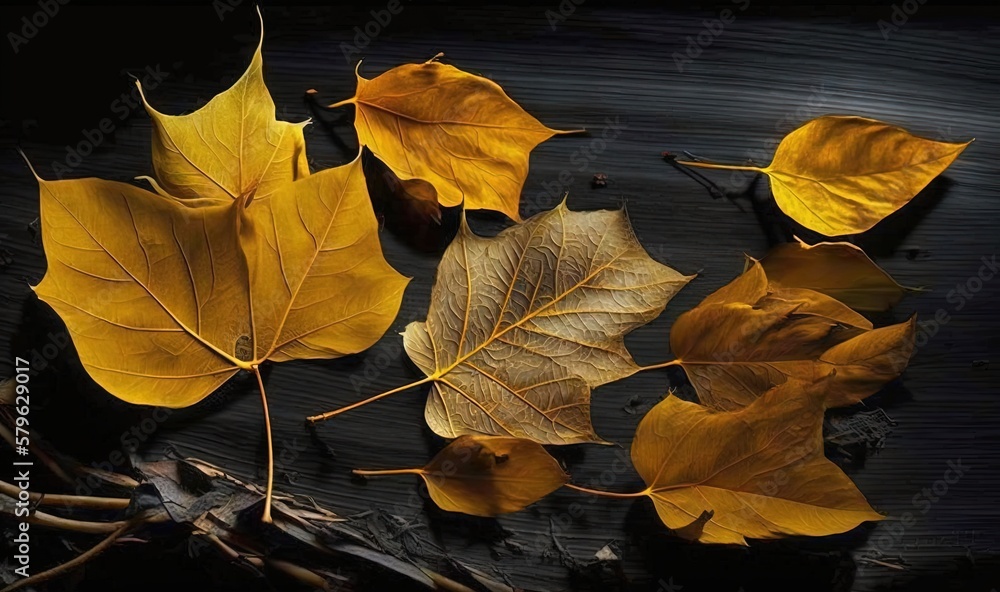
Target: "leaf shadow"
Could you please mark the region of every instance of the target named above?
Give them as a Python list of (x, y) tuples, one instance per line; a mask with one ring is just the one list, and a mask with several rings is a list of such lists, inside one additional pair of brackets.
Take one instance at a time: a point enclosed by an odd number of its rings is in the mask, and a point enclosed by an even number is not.
[(12, 335), (11, 348), (31, 361), (31, 427), (56, 450), (67, 454), (81, 462), (99, 465), (102, 469), (120, 472), (129, 468), (128, 454), (141, 452), (157, 442), (165, 433), (182, 427), (220, 410), (231, 400), (256, 384), (249, 374), (233, 378), (204, 400), (189, 408), (168, 410), (154, 406), (131, 404), (112, 395), (91, 378), (81, 362), (64, 323), (53, 310), (33, 295), (25, 301), (21, 322)]
[(338, 129), (347, 126), (351, 126), (351, 120), (348, 111), (344, 110), (331, 115), (331, 110), (319, 104), (315, 94), (311, 93), (306, 93), (303, 98), (306, 105), (318, 127), (322, 129), (334, 144), (346, 161), (352, 160), (357, 153), (357, 142), (348, 143), (342, 138)]
[(415, 249), (429, 253), (441, 253), (456, 235), (461, 219), (462, 206), (444, 207), (438, 204), (435, 189), (423, 179), (402, 180), (366, 147), (362, 147), (362, 165), (370, 198), (376, 215), (389, 231)]
[(659, 520), (652, 503), (640, 500), (628, 509), (625, 528), (631, 540), (631, 547), (640, 551), (643, 565), (663, 589), (665, 583), (686, 590), (736, 591), (773, 590), (847, 591), (851, 589), (856, 575), (856, 565), (849, 551), (864, 543), (870, 534), (871, 526), (863, 525), (843, 534), (824, 537), (793, 537), (771, 541), (751, 540), (748, 547), (713, 545), (691, 542), (672, 535)]
[(30, 363), (29, 379), (31, 420), (32, 431), (45, 437), (46, 441), (58, 450), (71, 451), (82, 462), (105, 459), (114, 448), (108, 444), (118, 441), (118, 436), (141, 420), (140, 409), (114, 397), (93, 381), (83, 367), (65, 326), (56, 313), (32, 294), (25, 302), (20, 322), (12, 335), (11, 350)]
[(934, 179), (906, 205), (883, 220), (870, 230), (861, 235), (857, 245), (873, 256), (889, 256), (901, 247), (903, 242), (916, 226), (940, 204), (954, 183), (950, 178), (938, 176)]
[[(872, 257), (889, 256), (896, 252), (916, 226), (939, 205), (954, 182), (946, 177), (936, 177), (908, 203), (882, 220), (869, 230), (860, 234), (835, 237), (830, 237), (814, 231), (802, 226), (783, 213), (779, 212), (789, 232), (810, 244), (821, 242), (846, 241), (854, 243)], [(768, 197), (773, 204), (773, 197)]]
[[(111, 394), (97, 383), (84, 368), (63, 321), (34, 295), (25, 301), (21, 322), (12, 338), (12, 349), (17, 352), (27, 352), (37, 373), (31, 376), (31, 409), (32, 427), (56, 450), (80, 462), (115, 472), (128, 472), (130, 468), (129, 454), (143, 454), (169, 435), (227, 412), (232, 402), (246, 396), (258, 397), (256, 379), (248, 372), (239, 372), (203, 400), (188, 407), (175, 409), (129, 403)], [(266, 364), (261, 369), (265, 384), (271, 367)], [(258, 456), (266, 460), (266, 447)]]

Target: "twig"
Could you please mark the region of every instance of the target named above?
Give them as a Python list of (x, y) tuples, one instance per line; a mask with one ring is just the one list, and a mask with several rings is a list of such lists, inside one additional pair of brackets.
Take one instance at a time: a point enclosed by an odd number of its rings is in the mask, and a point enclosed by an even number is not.
[(60, 576), (77, 568), (107, 549), (123, 534), (135, 525), (133, 521), (123, 523), (108, 536), (92, 548), (73, 559), (58, 566), (20, 580), (5, 588), (1, 592), (11, 592), (27, 586), (37, 585)]
[(281, 572), (306, 585), (323, 590), (330, 590), (327, 581), (321, 576), (310, 570), (290, 562), (278, 559), (266, 558), (246, 555), (236, 550), (215, 534), (207, 534), (206, 538), (211, 542), (226, 556), (233, 562), (246, 562), (258, 569), (263, 570), (266, 566)]
[(268, 567), (277, 570), (298, 581), (306, 585), (326, 591), (330, 590), (327, 580), (313, 571), (283, 560), (269, 558), (265, 560)]
[[(56, 506), (108, 510), (119, 510), (127, 508), (131, 501), (126, 498), (117, 498), (35, 493), (29, 492), (28, 495), (30, 500), (38, 506)], [(17, 499), (22, 490), (16, 485), (2, 481), (0, 481), (0, 493), (4, 494)]]
[(128, 521), (102, 522), (83, 521), (59, 517), (39, 511), (35, 511), (27, 518), (27, 522), (41, 526), (91, 534), (104, 534), (112, 532), (128, 524)]

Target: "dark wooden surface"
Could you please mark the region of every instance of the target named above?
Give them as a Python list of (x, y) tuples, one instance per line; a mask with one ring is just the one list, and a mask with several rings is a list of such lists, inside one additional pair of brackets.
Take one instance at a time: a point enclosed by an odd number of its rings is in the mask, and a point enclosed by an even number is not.
[[(681, 73), (674, 58), (720, 9), (693, 12), (580, 6), (553, 30), (544, 11), (559, 7), (465, 9), (408, 4), (359, 55), (367, 77), (401, 63), (425, 60), (442, 50), (448, 63), (492, 78), (539, 120), (555, 128), (588, 128), (592, 135), (556, 138), (534, 151), (521, 209), (526, 216), (551, 207), (566, 190), (572, 210), (626, 206), (638, 236), (654, 258), (697, 278), (673, 300), (660, 318), (632, 334), (627, 343), (641, 364), (667, 359), (671, 321), (742, 270), (743, 253), (761, 257), (770, 243), (795, 233), (816, 239), (768, 210), (766, 179), (751, 188), (752, 199), (719, 200), (659, 159), (662, 150), (688, 150), (711, 160), (738, 162), (750, 155), (766, 163), (775, 141), (800, 122), (825, 113), (859, 114), (888, 121), (933, 138), (977, 141), (911, 205), (856, 240), (903, 284), (928, 288), (875, 320), (882, 324), (944, 311), (949, 319), (920, 348), (902, 379), (872, 400), (898, 422), (879, 453), (843, 465), (875, 508), (895, 518), (912, 511), (916, 522), (906, 527), (892, 519), (836, 537), (751, 544), (747, 550), (682, 544), (665, 533), (647, 501), (594, 499), (564, 490), (517, 514), (490, 521), (446, 514), (425, 503), (413, 478), (353, 481), (350, 468), (420, 466), (443, 444), (423, 423), (424, 389), (415, 389), (307, 430), (303, 418), (416, 379), (417, 372), (401, 352), (399, 330), (426, 312), (439, 252), (417, 249), (389, 227), (381, 234), (386, 257), (400, 272), (413, 277), (397, 321), (371, 351), (345, 360), (276, 364), (266, 374), (277, 453), (286, 452), (276, 482), (345, 515), (376, 509), (409, 521), (409, 550), (426, 557), (432, 540), (447, 554), (532, 590), (614, 589), (626, 581), (639, 590), (811, 590), (946, 589), (988, 591), (1000, 586), (998, 566), (1000, 433), (996, 383), (1000, 374), (1000, 317), (995, 313), (1000, 280), (987, 281), (961, 308), (948, 292), (969, 281), (998, 251), (1000, 44), (997, 21), (970, 8), (949, 16), (928, 3), (886, 40), (876, 22), (892, 14), (891, 5), (824, 16), (780, 15), (732, 4), (736, 17)], [(110, 103), (131, 88), (125, 74), (158, 64), (171, 75), (148, 96), (162, 112), (179, 113), (201, 105), (242, 73), (256, 40), (256, 17), (249, 3), (239, 4), (220, 21), (211, 6), (152, 9), (67, 6), (15, 55), (4, 46), (4, 148), (0, 162), (0, 246), (8, 263), (0, 273), (0, 369), (9, 374), (11, 360), (54, 343), (60, 354), (32, 379), (41, 398), (32, 411), (42, 433), (71, 451), (98, 462), (120, 443), (120, 435), (148, 415), (101, 392), (81, 372), (71, 347), (58, 348), (64, 327), (28, 290), (45, 273), (43, 250), (29, 227), (38, 214), (37, 187), (12, 146), (19, 144), (43, 176), (103, 117), (116, 117)], [(352, 94), (354, 60), (346, 60), (342, 48), (371, 17), (364, 8), (265, 8), (264, 72), (282, 120), (318, 119), (305, 131), (313, 170), (348, 162), (356, 147), (349, 116), (313, 112), (302, 97), (308, 87), (330, 102)], [(243, 477), (262, 480), (265, 456), (259, 399), (252, 382), (240, 376), (203, 404), (172, 414), (141, 447), (143, 456), (158, 457), (169, 447), (223, 466)], [(642, 486), (636, 474), (622, 463), (642, 411), (673, 387), (689, 397), (682, 375), (651, 371), (595, 390), (592, 417), (598, 433), (623, 449), (582, 446), (557, 450), (577, 482), (627, 492)], [(149, 119), (137, 108), (69, 175), (127, 179), (150, 172)], [(926, 507), (923, 493), (958, 462), (971, 468)], [(609, 542), (618, 548), (621, 569), (584, 566)], [(602, 151), (595, 142), (609, 118), (624, 128)], [(498, 217), (474, 215), (473, 228), (488, 234), (503, 226)], [(21, 7), (5, 11), (5, 31), (36, 8)], [(874, 550), (905, 571), (863, 562)], [(608, 188), (592, 190), (588, 181), (597, 171), (609, 175)], [(130, 558), (154, 570), (155, 558)], [(112, 550), (103, 561), (113, 562), (125, 552)], [(562, 170), (573, 177), (564, 187), (558, 182)]]

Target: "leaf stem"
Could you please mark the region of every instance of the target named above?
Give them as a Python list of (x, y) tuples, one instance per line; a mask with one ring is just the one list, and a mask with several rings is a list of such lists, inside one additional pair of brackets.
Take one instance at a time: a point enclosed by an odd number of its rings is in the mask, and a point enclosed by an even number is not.
[(266, 395), (264, 386), (258, 365), (255, 364), (251, 369), (256, 377), (261, 397), (262, 404), (265, 423), (265, 428), (267, 440), (268, 463), (267, 474), (267, 482), (265, 496), (265, 503), (262, 518), (262, 522), (267, 523), (272, 523), (271, 512), (271, 508), (273, 489), (273, 476), (274, 472), (273, 451), (272, 432)]
[(389, 469), (377, 470), (355, 469), (351, 473), (361, 476), (378, 476), (397, 475), (414, 474), (418, 475), (422, 474), (423, 470), (418, 468), (408, 468), (404, 469)]
[(651, 365), (647, 366), (642, 366), (635, 372), (639, 372), (649, 370), (660, 369), (668, 367), (681, 365), (681, 360), (676, 359), (665, 362)]
[(687, 166), (714, 169), (751, 171), (754, 172), (764, 172), (760, 167), (752, 166), (736, 165), (716, 164), (697, 161), (685, 161), (675, 160), (676, 163)]
[(328, 105), (326, 109), (333, 109), (349, 104), (353, 104), (356, 98), (352, 97), (351, 98), (345, 99), (341, 101)]
[(649, 489), (638, 492), (630, 493), (620, 493), (591, 489), (569, 483), (565, 483), (564, 487), (588, 494), (612, 498), (633, 498), (642, 497), (647, 496)]
[(435, 379), (427, 377), (422, 379), (390, 390), (374, 396), (338, 409), (317, 415), (307, 417), (308, 422), (315, 423), (354, 409), (404, 390), (433, 381)]

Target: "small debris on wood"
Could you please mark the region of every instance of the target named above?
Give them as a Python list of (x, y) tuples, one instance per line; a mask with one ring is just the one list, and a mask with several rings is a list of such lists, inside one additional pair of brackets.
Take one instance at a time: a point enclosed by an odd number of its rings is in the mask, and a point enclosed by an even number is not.
[(907, 563), (901, 555), (892, 556), (888, 556), (877, 550), (870, 550), (857, 560), (868, 565), (876, 565), (899, 571), (905, 570)]
[(625, 413), (632, 415), (643, 415), (651, 409), (659, 401), (646, 398), (644, 398), (637, 395), (633, 395), (622, 408)]
[(607, 187), (608, 179), (607, 174), (603, 173), (595, 173), (591, 181), (591, 187), (595, 189), (599, 188), (603, 188)]
[(829, 442), (838, 446), (859, 445), (864, 445), (867, 449), (875, 451), (880, 450), (885, 444), (887, 438), (897, 424), (883, 409), (877, 408), (871, 411), (860, 412), (847, 416), (830, 418), (827, 423), (829, 432), (825, 439)]
[(40, 218), (36, 217), (32, 222), (28, 224), (27, 228), (31, 236), (33, 242), (38, 243), (40, 239)]
[(909, 260), (924, 259), (930, 257), (930, 252), (920, 247), (912, 246), (914, 247), (904, 247), (902, 248), (905, 253), (906, 258)]
[(606, 545), (597, 551), (594, 556), (598, 561), (620, 561), (620, 557), (615, 549), (611, 548), (614, 543)]

